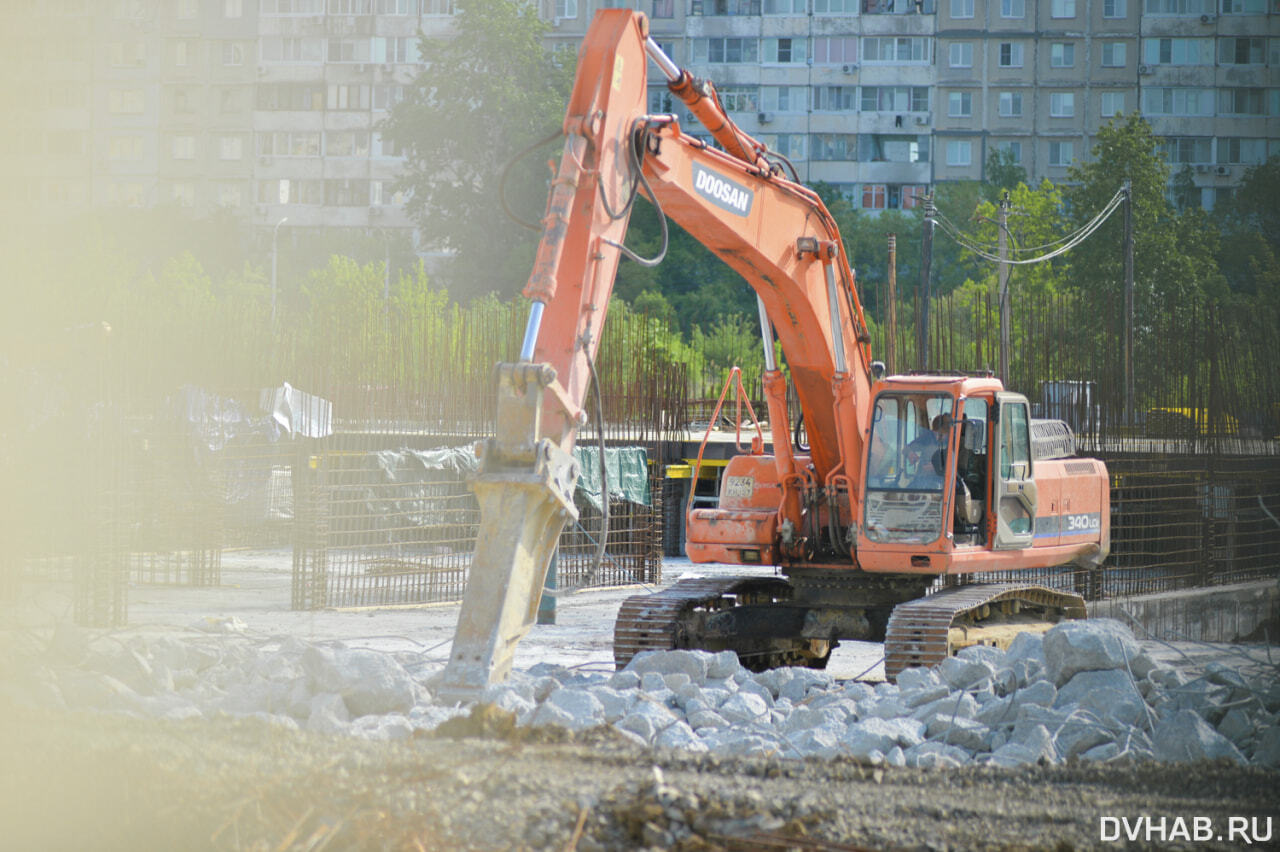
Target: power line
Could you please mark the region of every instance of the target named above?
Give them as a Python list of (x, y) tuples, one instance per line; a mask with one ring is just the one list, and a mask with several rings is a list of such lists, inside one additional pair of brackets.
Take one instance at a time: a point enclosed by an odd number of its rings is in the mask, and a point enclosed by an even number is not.
[(1114, 212), (1123, 202), (1125, 195), (1122, 187), (1095, 216), (1076, 231), (1050, 243), (1014, 251), (1038, 250), (1052, 246), (1059, 246), (1052, 251), (1030, 258), (1016, 259), (1004, 258), (992, 253), (990, 243), (980, 244), (976, 238), (963, 232), (935, 208), (929, 207), (926, 212), (926, 220), (935, 222), (939, 228), (963, 248), (980, 257), (994, 262), (1011, 265), (1025, 265), (1042, 262), (1063, 254), (1080, 244), (1095, 232)]

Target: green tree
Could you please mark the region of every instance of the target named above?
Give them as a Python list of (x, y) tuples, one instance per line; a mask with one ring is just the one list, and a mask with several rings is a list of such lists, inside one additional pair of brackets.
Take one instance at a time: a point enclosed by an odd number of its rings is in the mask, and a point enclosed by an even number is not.
[[(1220, 289), (1221, 280), (1212, 257), (1210, 236), (1187, 226), (1194, 220), (1180, 216), (1166, 196), (1171, 171), (1160, 150), (1161, 141), (1138, 113), (1117, 117), (1100, 129), (1088, 161), (1074, 163), (1068, 170), (1068, 180), (1074, 184), (1065, 194), (1072, 226), (1081, 227), (1103, 209), (1127, 179), (1131, 182), (1134, 249), (1135, 312), (1148, 317), (1164, 299), (1183, 300)], [(1074, 285), (1092, 293), (1121, 293), (1124, 279), (1123, 209), (1119, 209), (1088, 239), (1073, 251)]]
[(1233, 292), (1254, 297), (1273, 306), (1280, 306), (1280, 203), (1280, 156), (1274, 156), (1265, 163), (1252, 167), (1245, 172), (1240, 186), (1231, 200), (1215, 205), (1215, 214), (1221, 210), (1222, 236), (1218, 258), (1221, 269)]
[[(487, 292), (518, 293), (529, 273), (538, 235), (514, 223), (500, 204), (500, 184), (505, 166), (529, 146), (554, 132), (562, 120), (573, 72), (573, 56), (566, 51), (552, 52), (543, 43), (549, 25), (538, 18), (535, 5), (519, 0), (488, 0), (460, 5), (451, 37), (420, 39), (420, 52), (426, 66), (382, 125), (382, 133), (406, 152), (406, 172), (398, 187), (409, 192), (405, 207), (419, 229), (424, 247), (446, 251), (452, 257), (440, 274), (455, 295), (468, 299)], [(546, 202), (547, 174), (532, 155), (513, 164), (505, 189), (514, 214), (526, 221), (539, 220)]]
[(992, 148), (989, 153), (985, 165), (986, 179), (982, 186), (982, 192), (987, 201), (997, 203), (1003, 191), (1010, 191), (1020, 184), (1027, 183), (1027, 172), (1015, 159), (1012, 151), (1006, 148)]

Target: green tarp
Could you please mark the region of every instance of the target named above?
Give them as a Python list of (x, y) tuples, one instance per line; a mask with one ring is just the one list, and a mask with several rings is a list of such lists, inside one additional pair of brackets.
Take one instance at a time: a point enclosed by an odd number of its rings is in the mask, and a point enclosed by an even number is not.
[[(620, 499), (646, 506), (651, 504), (646, 448), (640, 447), (625, 448), (606, 448), (605, 452), (609, 494), (611, 501)], [(574, 456), (581, 470), (577, 487), (579, 495), (598, 511), (602, 510), (601, 497), (600, 456), (598, 446), (574, 446)]]

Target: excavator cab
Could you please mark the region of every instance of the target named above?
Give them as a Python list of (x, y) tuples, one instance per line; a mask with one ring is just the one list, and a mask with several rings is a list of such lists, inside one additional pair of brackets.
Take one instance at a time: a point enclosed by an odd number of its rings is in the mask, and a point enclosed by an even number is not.
[(864, 529), (871, 542), (930, 544), (944, 535), (944, 485), (952, 459), (954, 399), (950, 394), (910, 392), (883, 392), (874, 403), (867, 473)]

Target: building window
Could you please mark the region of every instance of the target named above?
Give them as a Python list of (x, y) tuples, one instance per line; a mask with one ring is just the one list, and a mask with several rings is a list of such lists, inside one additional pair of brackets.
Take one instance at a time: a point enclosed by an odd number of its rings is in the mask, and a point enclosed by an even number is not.
[(1214, 65), (1213, 40), (1208, 38), (1157, 38), (1144, 41), (1144, 61), (1150, 64), (1183, 65)]
[(1073, 142), (1049, 142), (1049, 166), (1064, 167), (1070, 164), (1073, 159)]
[(142, 114), (145, 109), (145, 98), (143, 90), (137, 89), (111, 89), (108, 94), (108, 107), (111, 114)]
[(257, 85), (257, 109), (269, 111), (318, 111), (324, 109), (325, 99), (325, 88), (319, 84), (293, 83), (279, 83)]
[(1019, 141), (1006, 141), (995, 144), (995, 150), (1007, 153), (1012, 164), (1018, 165), (1022, 163), (1022, 143)]
[(319, 132), (292, 131), (260, 132), (257, 137), (258, 141), (258, 154), (264, 156), (295, 157), (310, 157), (321, 156), (321, 137)]
[(1177, 164), (1208, 164), (1212, 162), (1211, 150), (1212, 144), (1212, 139), (1205, 137), (1168, 137), (1163, 140), (1160, 145), (1161, 152), (1170, 163)]
[(1124, 105), (1125, 97), (1124, 92), (1103, 92), (1100, 96), (1100, 115), (1103, 117), (1111, 117), (1123, 113), (1125, 109)]
[(368, 158), (370, 151), (370, 137), (368, 131), (330, 131), (326, 133), (325, 148), (325, 156), (351, 158)]
[(861, 89), (861, 110), (867, 112), (926, 112), (929, 108), (929, 88), (924, 86), (912, 87), (886, 87), (864, 86)]
[(971, 142), (964, 140), (952, 140), (947, 142), (946, 148), (947, 166), (967, 166), (971, 164)]
[(265, 37), (261, 41), (261, 57), (264, 62), (298, 62), (319, 63), (323, 61), (325, 46), (324, 40), (318, 38), (288, 37), (281, 38)]
[(241, 184), (237, 182), (219, 182), (216, 186), (216, 194), (217, 202), (220, 206), (229, 207), (240, 207), (243, 203), (243, 192)]
[(1268, 140), (1259, 138), (1219, 138), (1217, 142), (1217, 163), (1228, 165), (1258, 165), (1266, 162), (1268, 155)]
[(1219, 61), (1223, 64), (1239, 65), (1258, 64), (1263, 64), (1265, 55), (1265, 39), (1249, 37), (1219, 39)]
[(225, 66), (238, 66), (243, 65), (243, 45), (237, 42), (224, 42), (222, 46), (222, 64)]
[(862, 42), (863, 61), (870, 63), (926, 63), (930, 61), (929, 39), (922, 37), (863, 37)]
[(1068, 92), (1055, 92), (1050, 94), (1050, 117), (1072, 117), (1074, 114), (1074, 93)]
[[(694, 0), (690, 11), (692, 15), (716, 16), (749, 16), (761, 14), (760, 0)], [(558, 5), (565, 0), (557, 0)]]
[(858, 91), (856, 86), (818, 86), (813, 88), (813, 110), (819, 112), (856, 111)]
[(194, 96), (192, 91), (186, 88), (179, 88), (174, 90), (173, 95), (173, 109), (176, 114), (189, 114), (194, 112)]
[(1174, 15), (1191, 16), (1215, 12), (1216, 0), (1145, 0), (1144, 10), (1147, 14), (1160, 15)]
[[(814, 14), (857, 14), (859, 7), (858, 0), (814, 0)], [(803, 14), (803, 9), (798, 13)]]
[(1222, 0), (1222, 10), (1223, 14), (1266, 14), (1268, 10), (1266, 0)]
[(245, 107), (241, 91), (234, 89), (224, 89), (220, 94), (220, 112), (224, 114), (239, 113), (244, 111)]
[(199, 0), (176, 0), (175, 16), (179, 19), (191, 19), (196, 17), (198, 9), (198, 4)]
[(1103, 0), (1103, 17), (1109, 19), (1121, 19), (1127, 17), (1127, 0)]
[(758, 53), (759, 49), (758, 40), (753, 38), (707, 38), (692, 40), (692, 59), (694, 63), (708, 64), (755, 63), (759, 61)]
[(241, 137), (237, 135), (224, 135), (219, 138), (219, 160), (236, 161), (242, 159), (243, 147), (243, 141)]
[(114, 161), (130, 161), (134, 162), (142, 160), (143, 144), (142, 136), (115, 136), (110, 138), (108, 146), (108, 159)]
[(948, 96), (948, 116), (953, 117), (970, 117), (972, 114), (972, 94), (969, 92), (951, 92)]
[(373, 0), (329, 0), (329, 13), (335, 15), (366, 15), (372, 13)]
[(422, 14), (425, 16), (452, 16), (455, 12), (454, 0), (422, 0), (421, 4), (422, 8)]
[(417, 40), (413, 37), (376, 37), (373, 42), (372, 61), (376, 63), (415, 63), (419, 61)]
[(243, 0), (224, 0), (224, 17), (229, 18), (240, 18), (243, 14)]
[(1214, 112), (1214, 90), (1209, 88), (1173, 87), (1150, 87), (1142, 89), (1142, 111), (1148, 115), (1212, 116)]
[(810, 159), (816, 161), (851, 161), (856, 159), (857, 149), (857, 136), (853, 134), (812, 134), (811, 139)]
[(757, 112), (759, 108), (759, 91), (757, 86), (737, 86), (727, 85), (722, 89), (717, 90), (724, 107), (728, 112), (749, 113)]
[(950, 14), (953, 19), (965, 19), (974, 17), (974, 0), (951, 0), (950, 5)]
[(949, 46), (949, 60), (950, 67), (957, 68), (968, 68), (972, 67), (973, 54), (973, 46), (971, 42), (956, 42)]
[(780, 154), (794, 162), (806, 159), (806, 146), (807, 138), (805, 134), (797, 133), (785, 133), (783, 134), (762, 134), (760, 139), (770, 150)]
[(185, 67), (189, 65), (190, 57), (190, 43), (186, 40), (179, 40), (174, 43), (174, 65), (178, 67)]
[(1074, 44), (1070, 43), (1052, 43), (1050, 46), (1050, 67), (1055, 68), (1068, 68), (1074, 66)]
[(763, 0), (763, 15), (802, 15), (807, 13), (807, 0)]
[(862, 198), (862, 208), (878, 210), (885, 208), (886, 202), (887, 188), (885, 184), (864, 184)]
[(351, 84), (329, 84), (327, 91), (327, 109), (332, 110), (368, 110), (370, 103), (370, 89), (369, 85)]
[(174, 202), (180, 206), (185, 207), (190, 207), (194, 206), (195, 194), (194, 186), (190, 183), (186, 182), (178, 182), (171, 185), (171, 197)]
[[(763, 42), (763, 52), (762, 61), (768, 63), (789, 64), (806, 62), (806, 54), (807, 40), (802, 38), (765, 38)], [(829, 39), (828, 42), (835, 43), (831, 49), (837, 51), (841, 49), (840, 42), (851, 41), (854, 39)], [(856, 59), (855, 47), (849, 46), (849, 53)]]
[(998, 109), (1000, 117), (1020, 117), (1023, 113), (1023, 95), (1019, 92), (1000, 92), (998, 98)]
[(171, 152), (173, 160), (193, 160), (195, 157), (196, 141), (194, 136), (188, 135), (183, 135), (179, 136), (173, 136), (171, 144)]
[(778, 112), (803, 112), (808, 108), (809, 88), (804, 86), (763, 86), (762, 91), (762, 106), (765, 111)]
[(861, 134), (859, 138), (858, 160), (866, 162), (900, 162), (904, 163), (927, 162), (929, 158), (929, 136), (921, 136), (898, 134)]
[(366, 38), (332, 38), (328, 40), (327, 61), (332, 63), (345, 62), (357, 62), (366, 63), (370, 61), (371, 51), (371, 41)]
[(1008, 19), (1021, 19), (1025, 18), (1025, 0), (1001, 0), (1001, 17)]
[[(324, 13), (324, 0), (260, 0), (260, 14), (267, 15), (320, 15)], [(416, 14), (416, 6), (417, 0), (400, 0), (401, 5), (407, 3), (413, 6)], [(389, 6), (395, 5), (396, 0), (379, 0)], [(388, 9), (387, 14), (396, 14)]]
[(1075, 0), (1051, 0), (1051, 17), (1057, 19), (1076, 18), (1076, 4)]
[[(404, 99), (405, 93), (405, 86), (400, 84), (386, 84), (373, 86), (373, 108), (380, 111), (389, 110)], [(669, 113), (673, 111), (669, 109), (655, 111)]]
[(1124, 67), (1126, 64), (1126, 44), (1123, 42), (1104, 42), (1102, 45), (1101, 56), (1101, 63), (1102, 67)]
[(109, 62), (111, 66), (119, 68), (136, 67), (143, 67), (146, 63), (145, 43), (141, 40), (125, 42), (111, 42), (108, 47)]
[(999, 44), (999, 50), (998, 63), (1000, 67), (1011, 68), (1019, 68), (1023, 66), (1023, 47), (1022, 43), (1003, 42)]
[[(813, 62), (818, 65), (837, 65), (857, 62), (857, 37), (819, 37), (814, 39)], [(766, 61), (769, 61), (768, 54), (768, 44), (770, 40), (766, 40)]]
[(1220, 90), (1219, 107), (1219, 113), (1223, 115), (1249, 115), (1258, 116), (1266, 114), (1266, 90), (1259, 88), (1225, 88)]

